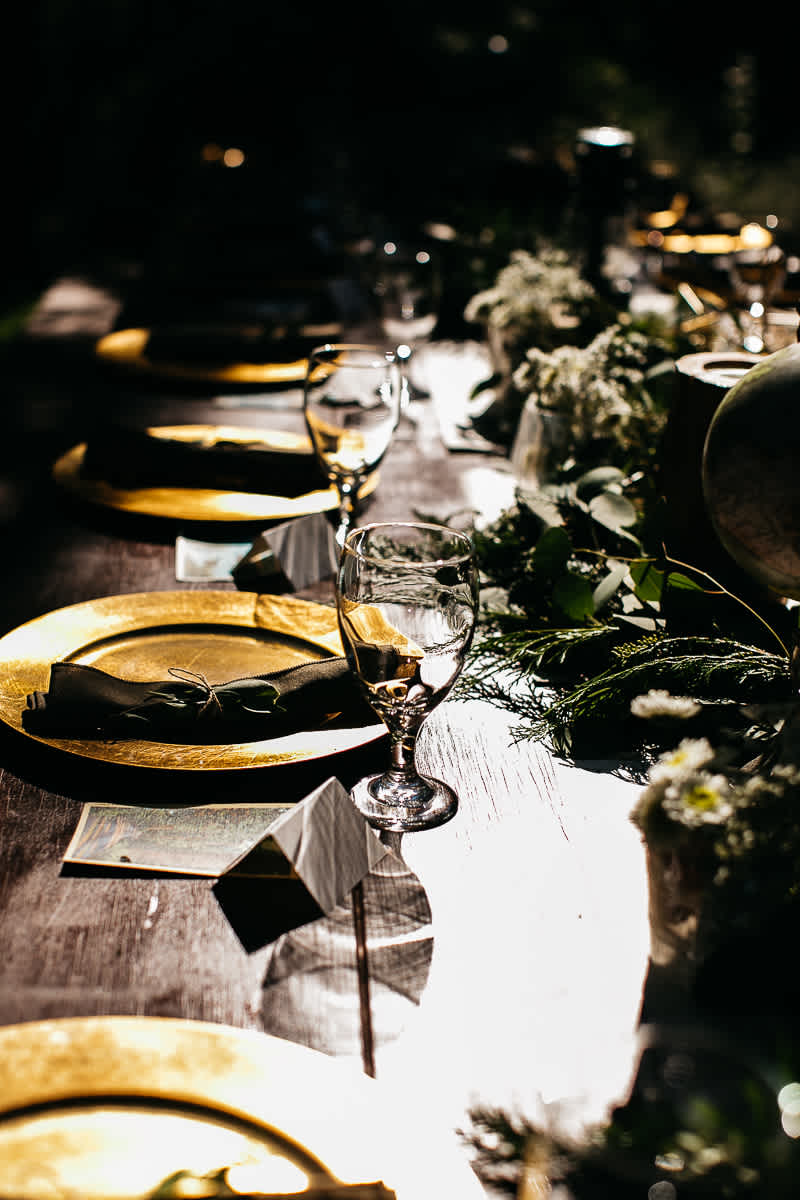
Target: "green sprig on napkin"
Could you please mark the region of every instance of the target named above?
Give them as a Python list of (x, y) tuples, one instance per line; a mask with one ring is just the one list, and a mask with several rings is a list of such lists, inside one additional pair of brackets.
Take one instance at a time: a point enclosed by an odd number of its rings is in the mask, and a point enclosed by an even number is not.
[(378, 719), (363, 699), (344, 657), (331, 657), (291, 667), (269, 674), (240, 678), (213, 685), (201, 674), (181, 667), (171, 667), (165, 680), (141, 682), (121, 679), (91, 666), (66, 662), (52, 663), (48, 691), (35, 691), (28, 696), (22, 724), (31, 733), (57, 737), (127, 738), (219, 743), (252, 740), (330, 724), (341, 719), (352, 725), (374, 724)]

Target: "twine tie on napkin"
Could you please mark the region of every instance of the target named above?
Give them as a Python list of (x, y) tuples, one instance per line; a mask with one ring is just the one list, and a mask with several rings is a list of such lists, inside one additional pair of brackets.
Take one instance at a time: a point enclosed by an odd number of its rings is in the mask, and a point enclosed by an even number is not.
[(255, 740), (301, 730), (333, 726), (334, 722), (358, 727), (377, 723), (376, 715), (363, 698), (345, 658), (337, 656), (295, 665), (278, 671), (211, 684), (204, 674), (180, 667), (169, 668), (167, 680), (142, 682), (122, 679), (91, 666), (66, 662), (52, 663), (48, 690), (30, 693), (22, 719), (25, 729), (32, 733), (56, 737), (128, 738), (220, 743)]

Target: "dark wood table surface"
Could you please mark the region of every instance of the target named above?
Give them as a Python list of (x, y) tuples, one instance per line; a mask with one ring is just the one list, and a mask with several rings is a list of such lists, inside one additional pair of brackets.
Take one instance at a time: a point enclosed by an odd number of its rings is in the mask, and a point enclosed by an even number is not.
[[(458, 1144), (473, 1105), (513, 1109), (539, 1122), (558, 1112), (574, 1123), (596, 1115), (626, 1087), (648, 953), (644, 852), (628, 818), (636, 787), (600, 769), (557, 762), (540, 744), (513, 741), (511, 717), (481, 702), (449, 699), (427, 721), (419, 747), (421, 765), (455, 785), (461, 800), (456, 819), (439, 829), (393, 840), (391, 858), (364, 883), (370, 1009), (364, 1011), (350, 907), (288, 932), (249, 941), (209, 880), (161, 876), (68, 874), (61, 860), (85, 803), (298, 801), (332, 774), (349, 787), (386, 752), (383, 742), (305, 764), (203, 775), (116, 766), (61, 753), (5, 727), (0, 728), (0, 1024), (103, 1013), (177, 1017), (264, 1031), (362, 1065)], [(116, 319), (113, 298), (63, 283), (43, 300), (23, 344), (7, 355), (2, 410), (0, 497), (3, 546), (0, 634), (53, 609), (102, 596), (183, 588), (234, 588), (233, 583), (187, 584), (175, 581), (175, 536), (238, 542), (254, 538), (259, 526), (200, 527), (84, 505), (59, 491), (50, 477), (51, 463), (111, 410), (135, 411), (162, 424), (206, 422), (302, 430), (296, 396), (227, 395), (165, 387), (98, 369), (91, 344)], [(490, 514), (512, 494), (506, 461), (490, 454), (447, 451), (440, 430), (464, 398), (464, 348), (442, 346), (430, 357), (433, 394), (400, 429), (363, 516), (371, 520), (480, 508)], [(322, 588), (304, 594), (330, 600)]]

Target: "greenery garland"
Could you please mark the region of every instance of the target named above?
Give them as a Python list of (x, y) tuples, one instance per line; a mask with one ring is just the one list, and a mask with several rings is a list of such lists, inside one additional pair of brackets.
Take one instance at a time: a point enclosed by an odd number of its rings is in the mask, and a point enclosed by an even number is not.
[(692, 724), (707, 736), (738, 733), (744, 753), (776, 732), (775, 707), (792, 703), (791, 653), (797, 613), (778, 605), (765, 616), (732, 595), (699, 569), (671, 561), (662, 546), (650, 546), (639, 536), (655, 529), (641, 483), (617, 469), (594, 470), (568, 484), (551, 485), (534, 494), (519, 494), (516, 505), (493, 526), (474, 535), (484, 583), (481, 630), (468, 678), (470, 688), (515, 712), (521, 719), (519, 735), (546, 740), (558, 753), (579, 756), (636, 756), (670, 744), (676, 729), (666, 710), (645, 728), (630, 706), (636, 697), (654, 690), (690, 699), (697, 705)]
[[(705, 571), (703, 563), (687, 564), (671, 559), (666, 540), (667, 521), (658, 468), (674, 383), (674, 355), (684, 348), (661, 328), (649, 334), (617, 315), (601, 330), (584, 291), (580, 299), (592, 315), (582, 340), (579, 327), (565, 346), (534, 346), (520, 352), (513, 374), (515, 390), (525, 401), (565, 415), (568, 434), (561, 458), (546, 481), (534, 489), (518, 488), (515, 504), (488, 528), (473, 531), (484, 586), (480, 633), (463, 686), (513, 711), (520, 719), (518, 736), (542, 739), (564, 756), (650, 757), (673, 742), (678, 726), (667, 705), (644, 723), (630, 704), (650, 691), (690, 700), (694, 706), (690, 733), (737, 739), (744, 758), (757, 746), (761, 754), (778, 731), (793, 694), (791, 655), (797, 631), (797, 612), (774, 599), (759, 608), (734, 594)], [(515, 259), (498, 278), (497, 288), (481, 293), (467, 310), (491, 325), (516, 323), (522, 334), (541, 329), (545, 319), (541, 293), (556, 311), (560, 288), (575, 312), (575, 283), (559, 255), (544, 252)], [(540, 285), (540, 293), (521, 287), (520, 268)], [(525, 305), (536, 307), (526, 321)]]
[[(658, 1169), (674, 1193), (703, 1196), (794, 1195), (800, 1143), (800, 1056), (793, 1033), (800, 993), (788, 968), (800, 907), (800, 712), (797, 700), (798, 607), (758, 590), (742, 575), (742, 589), (720, 583), (703, 563), (683, 563), (670, 556), (657, 468), (669, 404), (652, 385), (670, 363), (635, 364), (643, 343), (625, 349), (631, 330), (619, 325), (583, 346), (554, 352), (530, 349), (514, 372), (515, 386), (540, 403), (572, 414), (570, 441), (550, 477), (535, 490), (518, 489), (515, 502), (491, 527), (473, 531), (483, 582), (480, 632), (462, 688), (505, 707), (519, 717), (518, 737), (541, 739), (563, 757), (627, 760), (645, 781), (631, 816), (647, 847), (651, 925), (668, 938), (676, 979), (697, 982), (706, 1035), (716, 1013), (724, 1030), (732, 1012), (750, 1017), (741, 1061), (727, 1062), (722, 1083), (715, 1076), (719, 1064), (701, 1043), (686, 1090), (655, 1095), (647, 1069), (612, 1117), (575, 1144), (504, 1112), (474, 1110), (469, 1138), (480, 1177), (508, 1194), (543, 1194), (560, 1181), (584, 1196), (641, 1196)], [(585, 402), (593, 395), (625, 418), (607, 422), (597, 438)], [(770, 1063), (770, 1079), (748, 1070), (750, 1052)], [(649, 342), (656, 359), (664, 343)]]

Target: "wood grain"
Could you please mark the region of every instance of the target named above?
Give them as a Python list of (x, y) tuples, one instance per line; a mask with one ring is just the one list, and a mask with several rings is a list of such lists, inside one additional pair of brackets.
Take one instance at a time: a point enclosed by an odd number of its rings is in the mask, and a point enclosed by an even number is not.
[[(474, 1104), (521, 1105), (535, 1119), (559, 1109), (576, 1121), (598, 1112), (626, 1083), (628, 1039), (636, 1024), (647, 958), (645, 857), (628, 817), (636, 788), (608, 774), (565, 766), (536, 744), (515, 742), (508, 716), (480, 702), (448, 700), (431, 716), (420, 739), (420, 765), (455, 786), (461, 803), (455, 820), (438, 829), (395, 840), (386, 866), (364, 882), (364, 906), (375, 1074), (454, 1140)], [(348, 787), (383, 759), (383, 743), (318, 763), (248, 773), (248, 778), (164, 777), (100, 763), (74, 762), (3, 728), (0, 732), (0, 1024), (69, 1015), (121, 1013), (179, 1016), (262, 1030), (359, 1062), (363, 1047), (352, 909), (347, 908), (254, 945), (243, 940), (213, 884), (191, 879), (66, 874), (60, 862), (83, 803), (95, 799), (127, 803), (298, 800), (334, 772)], [(117, 404), (162, 424), (220, 422), (301, 430), (298, 408), (221, 407), (208, 394), (161, 393), (97, 372), (84, 348), (35, 341), (9, 367), (0, 472), (5, 575), (0, 598), (0, 633), (54, 608), (99, 596), (175, 588), (175, 534), (214, 540), (221, 531), (90, 508), (58, 493), (48, 470), (56, 455), (83, 438), (98, 414)], [(367, 519), (406, 519), (420, 513), (442, 517), (477, 505), (489, 512), (509, 490), (507, 463), (479, 454), (447, 452), (440, 441), (435, 400), (421, 403), (400, 430), (381, 470), (381, 483), (362, 511)], [(259, 891), (247, 897), (252, 912), (281, 921), (280, 900)], [(259, 529), (225, 526), (223, 541), (243, 541)], [(329, 583), (303, 593), (330, 602)]]

